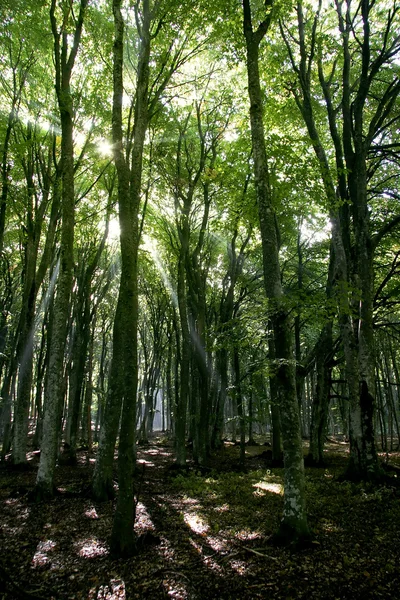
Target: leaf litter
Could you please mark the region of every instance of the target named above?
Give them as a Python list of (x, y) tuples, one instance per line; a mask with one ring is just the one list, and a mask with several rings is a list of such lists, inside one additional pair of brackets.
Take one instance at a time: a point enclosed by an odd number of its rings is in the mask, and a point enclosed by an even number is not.
[(211, 456), (209, 470), (199, 470), (192, 463), (184, 473), (172, 469), (173, 455), (170, 441), (155, 437), (148, 446), (138, 447), (138, 457), (141, 462), (137, 477), (139, 490), (135, 528), (139, 543), (136, 555), (127, 561), (110, 556), (109, 542), (115, 502), (94, 503), (89, 494), (93, 465), (82, 449), (77, 467), (59, 465), (56, 472), (58, 493), (50, 503), (31, 504), (27, 498), (35, 483), (35, 469), (15, 473), (6, 462), (0, 469), (0, 600), (63, 600), (200, 599), (267, 599), (362, 600), (398, 598), (400, 550), (400, 491), (394, 475), (392, 485), (371, 486), (343, 481), (338, 478), (345, 465), (346, 453), (329, 444), (324, 468), (306, 468), (308, 516), (313, 535), (311, 543), (302, 548), (281, 548), (271, 544), (272, 535), (279, 524), (282, 507), (282, 469), (270, 468), (258, 451), (249, 452), (244, 472), (239, 470), (239, 448), (229, 444)]

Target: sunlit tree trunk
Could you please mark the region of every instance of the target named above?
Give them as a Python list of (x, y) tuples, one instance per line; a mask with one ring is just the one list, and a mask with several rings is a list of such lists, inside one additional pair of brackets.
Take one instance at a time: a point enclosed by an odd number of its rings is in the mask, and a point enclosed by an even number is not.
[(26, 463), (26, 452), (28, 433), (28, 422), (32, 383), (34, 329), (35, 301), (36, 297), (35, 278), (37, 255), (38, 247), (33, 236), (32, 222), (27, 225), (31, 231), (26, 246), (25, 279), (19, 325), (19, 339), (17, 351), (19, 359), (19, 371), (17, 393), (17, 400), (14, 413), (14, 429), (12, 459), (15, 466)]
[[(276, 362), (276, 352), (274, 340), (270, 332), (268, 339), (268, 344), (269, 358), (272, 369), (269, 379), (270, 393), (270, 406), (272, 430), (272, 459), (277, 464), (282, 461), (282, 443), (281, 428), (279, 410), (279, 397), (278, 395), (279, 391), (276, 374), (274, 366)], [(269, 325), (272, 331), (272, 321)]]
[(218, 383), (217, 398), (215, 410), (215, 421), (212, 433), (212, 448), (220, 448), (223, 442), (224, 422), (224, 416), (227, 396), (228, 380), (228, 353), (225, 348), (217, 349), (216, 362), (216, 369), (218, 376)]

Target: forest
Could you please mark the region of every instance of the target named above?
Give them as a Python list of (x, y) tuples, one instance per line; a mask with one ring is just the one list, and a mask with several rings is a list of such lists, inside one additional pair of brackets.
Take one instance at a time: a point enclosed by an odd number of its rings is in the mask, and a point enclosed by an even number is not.
[(400, 2), (391, 0), (2, 0), (0, 7), (0, 577), (0, 598), (11, 599), (252, 598), (369, 599), (398, 597), (400, 540), (400, 277)]

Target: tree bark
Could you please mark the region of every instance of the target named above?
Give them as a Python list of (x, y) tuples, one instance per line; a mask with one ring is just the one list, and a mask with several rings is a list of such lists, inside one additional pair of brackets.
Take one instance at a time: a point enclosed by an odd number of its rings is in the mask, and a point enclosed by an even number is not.
[(73, 69), (81, 38), (84, 16), (89, 0), (81, 0), (71, 51), (68, 54), (68, 37), (66, 31), (62, 30), (62, 38), (57, 26), (56, 15), (56, 0), (51, 1), (50, 16), (54, 42), (54, 53), (56, 69), (56, 89), (61, 121), (61, 156), (62, 190), (61, 211), (62, 221), (61, 230), (60, 267), (57, 285), (57, 293), (54, 305), (54, 319), (51, 333), (49, 359), (45, 396), (45, 408), (40, 461), (35, 488), (35, 495), (38, 500), (52, 496), (54, 484), (53, 479), (58, 447), (60, 422), (64, 396), (64, 353), (70, 309), (70, 297), (72, 286), (73, 274), (74, 212), (75, 208), (74, 179), (73, 112), (73, 100), (70, 84)]
[[(295, 366), (292, 345), (291, 324), (283, 303), (276, 218), (272, 202), (263, 123), (263, 104), (260, 84), (259, 67), (259, 45), (269, 27), (270, 15), (261, 23), (256, 31), (253, 30), (249, 0), (243, 0), (248, 82), (248, 90), (250, 102), (250, 119), (253, 148), (254, 170), (263, 252), (264, 282), (272, 316), (277, 367), (276, 372), (284, 453), (285, 479), (283, 516), (278, 535), (284, 541), (297, 541), (309, 536), (305, 505), (305, 490), (304, 467), (300, 429), (300, 422), (296, 392)], [(269, 8), (272, 3), (266, 3)]]
[(122, 364), (116, 365), (113, 355), (113, 367), (121, 370), (120, 377), (122, 382), (123, 400), (118, 455), (118, 477), (119, 491), (111, 538), (111, 548), (114, 553), (121, 556), (131, 555), (135, 548), (134, 524), (135, 514), (133, 479), (135, 460), (136, 401), (138, 380), (137, 348), (138, 320), (138, 278), (137, 266), (139, 239), (138, 217), (140, 203), (143, 151), (148, 122), (148, 101), (150, 46), (150, 31), (151, 17), (149, 0), (143, 0), (142, 9), (142, 20), (140, 28), (140, 46), (138, 64), (132, 153), (130, 166), (123, 152), (122, 110), (123, 88), (123, 57), (124, 25), (121, 9), (121, 0), (113, 0), (113, 7), (115, 30), (113, 57), (114, 62), (113, 71), (113, 132), (114, 156), (118, 178), (118, 195), (121, 253), (121, 273), (119, 303), (122, 330), (121, 335)]

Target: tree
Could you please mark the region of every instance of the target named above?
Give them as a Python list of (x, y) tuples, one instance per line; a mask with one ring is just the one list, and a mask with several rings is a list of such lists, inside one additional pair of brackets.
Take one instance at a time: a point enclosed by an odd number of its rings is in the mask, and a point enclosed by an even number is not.
[[(65, 344), (70, 306), (70, 296), (72, 287), (73, 269), (74, 216), (75, 206), (74, 183), (73, 100), (71, 89), (71, 77), (81, 38), (85, 13), (89, 0), (80, 0), (78, 17), (75, 21), (70, 2), (62, 2), (60, 7), (62, 22), (60, 29), (58, 24), (56, 0), (52, 0), (50, 11), (51, 26), (54, 39), (54, 51), (56, 90), (61, 122), (61, 164), (62, 180), (61, 213), (62, 222), (61, 229), (60, 268), (57, 285), (57, 291), (54, 307), (54, 319), (51, 334), (44, 417), (40, 460), (35, 489), (35, 495), (38, 500), (53, 495), (53, 476), (56, 459), (62, 406), (64, 395), (63, 365)], [(69, 34), (72, 19), (74, 24), (71, 49), (69, 45)]]
[(243, 27), (246, 44), (246, 59), (248, 79), (248, 90), (250, 102), (250, 119), (253, 148), (254, 170), (263, 251), (264, 281), (267, 296), (270, 302), (275, 352), (275, 359), (277, 363), (277, 385), (283, 441), (285, 472), (285, 484), (283, 517), (280, 528), (279, 536), (290, 540), (301, 539), (309, 535), (305, 509), (304, 472), (299, 415), (296, 394), (295, 371), (294, 366), (289, 316), (284, 304), (279, 261), (279, 246), (276, 217), (272, 202), (263, 123), (263, 103), (261, 91), (259, 71), (259, 46), (269, 27), (271, 20), (271, 10), (272, 2), (266, 2), (267, 14), (257, 29), (253, 29), (251, 10), (249, 0), (243, 0)]
[[(350, 431), (351, 446), (349, 472), (354, 477), (375, 478), (380, 474), (374, 438), (373, 423), (375, 388), (375, 357), (373, 327), (374, 253), (383, 236), (400, 222), (398, 215), (374, 232), (369, 213), (369, 185), (382, 163), (387, 161), (391, 144), (385, 140), (393, 123), (392, 110), (396, 103), (400, 90), (399, 80), (391, 66), (392, 59), (400, 50), (400, 43), (394, 26), (398, 18), (399, 6), (377, 15), (374, 35), (371, 29), (373, 12), (377, 10), (374, 2), (362, 0), (355, 11), (350, 2), (336, 2), (336, 16), (340, 43), (328, 38), (318, 30), (324, 19), (319, 2), (319, 9), (311, 18), (301, 2), (297, 2), (298, 56), (290, 42), (288, 30), (281, 24), (281, 30), (297, 82), (291, 88), (305, 123), (317, 157), (328, 203), (331, 223), (337, 282), (335, 290), (339, 309), (339, 320), (346, 361), (347, 382), (349, 391)], [(326, 122), (319, 128), (314, 96), (317, 92), (324, 99)], [(342, 90), (339, 103), (335, 106), (334, 91), (338, 84)], [(333, 53), (333, 61), (324, 62), (324, 53)], [(329, 160), (327, 147), (333, 152), (334, 162)], [(325, 16), (331, 28), (330, 15)], [(328, 123), (328, 132), (322, 130)]]
[[(55, 222), (58, 217), (59, 195), (56, 191), (53, 197), (54, 209), (52, 211), (53, 219), (46, 233), (45, 250), (40, 261), (38, 255), (44, 218), (50, 202), (53, 177), (57, 178), (57, 164), (54, 170), (53, 159), (52, 135), (46, 149), (43, 138), (38, 131), (38, 127), (28, 123), (26, 133), (21, 126), (20, 131), (22, 139), (19, 143), (22, 148), (27, 148), (27, 152), (20, 156), (26, 182), (26, 215), (24, 253), (24, 283), (22, 293), (22, 304), (17, 328), (18, 338), (16, 350), (16, 359), (19, 364), (17, 398), (14, 414), (14, 431), (12, 457), (15, 465), (23, 465), (26, 461), (26, 450), (28, 431), (28, 421), (32, 382), (33, 368), (35, 314), (37, 296), (50, 263), (50, 251), (53, 245), (55, 232)], [(36, 185), (34, 181), (40, 181), (41, 185)]]

